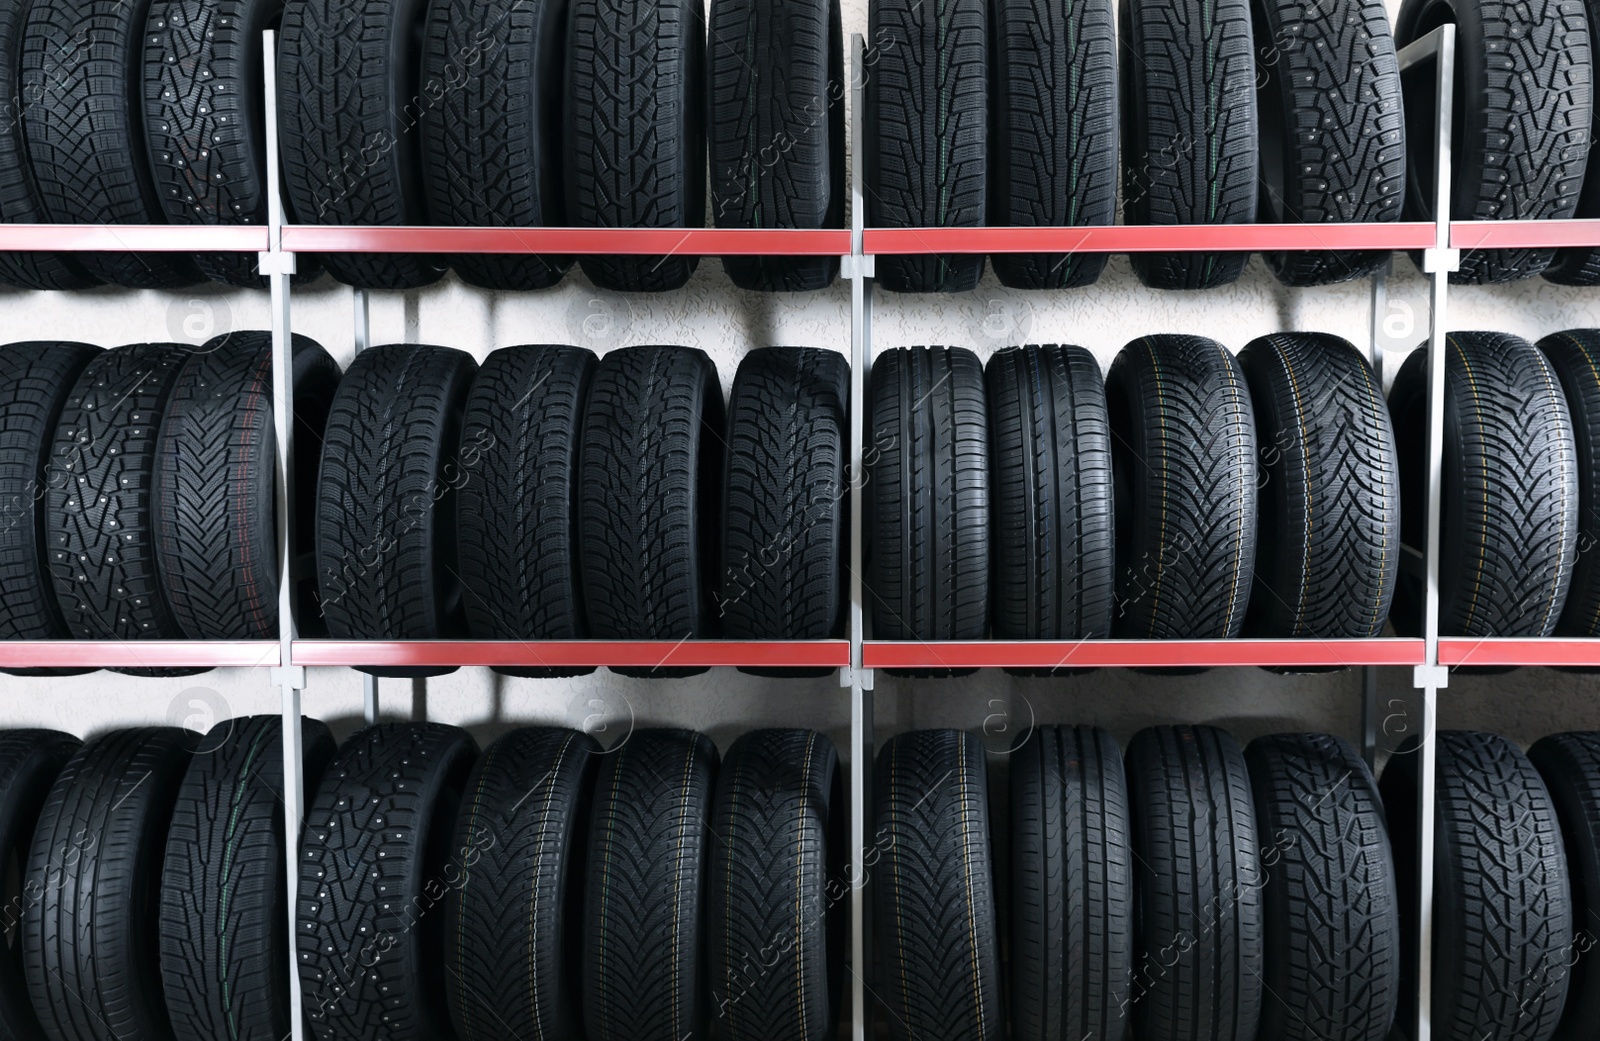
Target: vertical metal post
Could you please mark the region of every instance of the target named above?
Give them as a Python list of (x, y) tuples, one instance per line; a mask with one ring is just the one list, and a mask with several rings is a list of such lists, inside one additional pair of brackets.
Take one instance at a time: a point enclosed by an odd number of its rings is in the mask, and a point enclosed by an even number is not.
[(301, 984), (294, 956), (301, 827), (306, 809), (302, 760), (301, 702), (306, 670), (292, 663), (292, 646), (295, 635), (294, 605), (296, 548), (294, 536), (294, 489), (293, 362), (290, 279), (296, 268), (294, 255), (282, 250), (284, 210), (281, 194), (276, 79), (276, 32), (263, 33), (269, 250), (259, 256), (259, 270), (269, 278), (272, 309), (274, 420), (277, 451), (275, 473), (277, 548), (279, 555), (278, 619), (280, 663), (272, 678), (281, 690), (281, 738), (283, 762), (283, 785), (288, 931), (291, 940), (288, 971), (291, 1041), (306, 1041)]
[(867, 977), (870, 973), (867, 873), (874, 739), (872, 676), (863, 666), (863, 642), (865, 637), (863, 520), (865, 513), (865, 439), (866, 383), (871, 363), (871, 319), (873, 260), (864, 250), (865, 213), (864, 178), (865, 43), (862, 34), (852, 35), (851, 189), (852, 253), (846, 261), (846, 274), (851, 280), (851, 376), (850, 441), (851, 557), (850, 600), (851, 670), (851, 889), (852, 1041), (868, 1041), (870, 1030)]
[(1424, 256), (1430, 286), (1428, 426), (1428, 499), (1425, 554), (1426, 560), (1424, 611), (1424, 633), (1427, 663), (1432, 667), (1438, 663), (1438, 590), (1444, 390), (1446, 365), (1447, 297), (1449, 273), (1459, 268), (1459, 252), (1451, 248), (1449, 228), (1451, 189), (1453, 97), (1455, 26), (1449, 24), (1438, 29), (1436, 87), (1438, 100), (1435, 187), (1436, 246)]
[(1433, 960), (1434, 914), (1433, 888), (1437, 766), (1437, 692), (1447, 684), (1449, 673), (1438, 664), (1439, 616), (1439, 576), (1448, 277), (1459, 265), (1459, 252), (1450, 243), (1453, 99), (1455, 68), (1455, 26), (1445, 25), (1436, 30), (1436, 153), (1434, 197), (1436, 228), (1435, 247), (1427, 252), (1424, 265), (1430, 280), (1429, 372), (1427, 457), (1428, 461), (1424, 613), (1425, 665), (1419, 669), (1416, 684), (1422, 693), (1422, 721), (1418, 827), (1419, 872), (1418, 1003), (1415, 1041), (1431, 1041), (1431, 999)]

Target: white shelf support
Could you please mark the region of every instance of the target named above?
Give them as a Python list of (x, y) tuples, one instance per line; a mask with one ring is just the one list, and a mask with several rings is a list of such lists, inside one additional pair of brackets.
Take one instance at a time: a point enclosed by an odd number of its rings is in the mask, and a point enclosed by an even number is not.
[(1425, 643), (1425, 664), (1415, 668), (1413, 682), (1420, 692), (1423, 716), (1419, 739), (1420, 771), (1417, 848), (1419, 852), (1418, 876), (1417, 997), (1412, 1041), (1431, 1041), (1431, 987), (1433, 963), (1433, 902), (1435, 802), (1437, 775), (1437, 692), (1448, 684), (1448, 670), (1439, 665), (1439, 589), (1444, 395), (1448, 322), (1448, 282), (1450, 272), (1459, 269), (1460, 251), (1452, 246), (1450, 238), (1453, 104), (1456, 28), (1445, 24), (1402, 50), (1399, 57), (1402, 70), (1433, 57), (1436, 107), (1433, 202), (1436, 231), (1434, 246), (1424, 252), (1424, 270), (1429, 280), (1428, 390), (1427, 401), (1427, 497), (1423, 581), (1423, 635)]
[(278, 613), (280, 667), (271, 671), (271, 682), (280, 687), (286, 877), (289, 950), (288, 982), (292, 1041), (306, 1041), (302, 991), (295, 953), (300, 837), (306, 806), (303, 769), (302, 692), (306, 684), (305, 669), (292, 665), (291, 650), (296, 633), (294, 615), (296, 545), (294, 537), (294, 445), (293, 358), (291, 308), (291, 277), (296, 271), (295, 256), (283, 250), (284, 209), (281, 191), (277, 101), (276, 32), (268, 30), (262, 36), (265, 87), (266, 157), (269, 251), (259, 254), (259, 271), (269, 279), (271, 299), (275, 436), (277, 453), (275, 479), (279, 580)]
[(864, 254), (865, 203), (863, 119), (867, 68), (863, 36), (851, 35), (851, 173), (852, 253), (842, 271), (851, 280), (850, 465), (848, 472), (851, 513), (849, 630), (851, 643), (850, 903), (851, 1041), (870, 1041), (871, 1029), (868, 977), (871, 973), (868, 870), (870, 834), (868, 828), (874, 749), (873, 673), (863, 667), (863, 644), (865, 637), (864, 576), (865, 452), (866, 381), (871, 362), (872, 257)]

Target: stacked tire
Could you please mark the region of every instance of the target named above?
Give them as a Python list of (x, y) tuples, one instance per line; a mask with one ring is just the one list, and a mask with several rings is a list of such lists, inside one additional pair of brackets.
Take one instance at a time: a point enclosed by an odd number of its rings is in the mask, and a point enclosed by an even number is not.
[[(503, 640), (637, 640), (838, 638), (843, 632), (847, 365), (837, 352), (807, 348), (766, 348), (750, 352), (738, 371), (727, 412), (715, 368), (700, 350), (671, 346), (631, 346), (598, 358), (574, 346), (530, 345), (495, 350), (480, 368), (466, 353), (438, 346), (389, 345), (358, 354), (330, 406), (316, 490), (316, 546), (320, 609), (332, 636), (348, 639), (434, 639), (467, 636)], [(627, 675), (684, 676), (701, 669), (619, 666)], [(571, 670), (538, 667), (510, 672), (548, 678)]]
[[(1047, 727), (1032, 731), (1010, 752), (1009, 878), (998, 879), (993, 864), (984, 750), (975, 736), (948, 730), (898, 735), (879, 753), (874, 783), (877, 864), (873, 892), (879, 994), (892, 1037), (1003, 1037), (1042, 1039), (1066, 1036), (1206, 1038), (1384, 1038), (1400, 1001), (1400, 941), (1395, 867), (1375, 782), (1355, 750), (1335, 737), (1296, 734), (1262, 738), (1243, 751), (1226, 732), (1209, 727), (1155, 727), (1135, 735), (1124, 762), (1111, 735), (1092, 727)], [(1009, 893), (1010, 929), (1001, 928), (995, 888)], [(1002, 936), (1009, 947), (1010, 980), (1002, 987)]]
[(479, 755), (470, 737), (453, 727), (414, 724), (369, 727), (340, 748), (311, 807), (300, 878), (299, 969), (313, 1030), (323, 1040), (359, 1036), (367, 1029), (428, 1030), (436, 1036), (516, 1036), (525, 1029), (577, 1031), (596, 1038), (703, 1037), (709, 1026), (817, 1041), (830, 1035), (839, 1016), (843, 934), (838, 893), (843, 819), (840, 768), (828, 739), (810, 731), (757, 731), (735, 740), (725, 761), (705, 736), (683, 730), (639, 730), (607, 751), (583, 734), (548, 727), (511, 731)]
[[(0, 557), (9, 588), (1, 638), (19, 640), (269, 639), (277, 636), (278, 573), (271, 341), (265, 333), (241, 333), (219, 338), (198, 349), (176, 344), (139, 344), (108, 351), (75, 343), (22, 343), (0, 348), (0, 391), (5, 397), (9, 436), (0, 463), (6, 518)], [(322, 421), (340, 373), (327, 353), (310, 340), (296, 338), (294, 360), (298, 462), (302, 491), (310, 492)]]
[[(292, 939), (286, 905), (282, 721), (275, 716), (228, 719), (203, 736), (165, 726), (115, 731), (85, 743), (52, 731), (0, 732), (0, 845), (19, 867), (19, 890), (9, 914), (19, 940), (0, 965), (0, 1015), (13, 1035), (88, 1041), (101, 1025), (146, 1036), (271, 1041), (291, 1020), (287, 960), (293, 954), (314, 1036), (330, 1041), (374, 1030), (514, 1038), (535, 1027), (600, 1037), (705, 1036), (712, 1030), (815, 1041), (831, 1036), (840, 1015), (848, 880), (841, 766), (828, 738), (807, 730), (759, 730), (737, 738), (723, 759), (706, 736), (683, 730), (639, 729), (607, 749), (580, 732), (543, 726), (509, 731), (481, 752), (465, 730), (437, 724), (381, 724), (358, 732), (337, 749), (322, 723), (301, 721), (307, 803)], [(1377, 782), (1352, 746), (1327, 734), (1274, 734), (1242, 748), (1223, 730), (1206, 726), (1156, 726), (1135, 734), (1124, 757), (1109, 734), (1089, 726), (1032, 728), (1009, 752), (1008, 847), (995, 847), (987, 753), (974, 734), (934, 730), (899, 734), (881, 749), (875, 767), (870, 877), (877, 957), (872, 984), (892, 1037), (1093, 1036), (1381, 1041), (1414, 987), (1419, 746), (1401, 746)], [(1485, 1038), (1576, 1036), (1590, 1025), (1586, 931), (1597, 860), (1600, 736), (1558, 733), (1524, 753), (1497, 735), (1448, 731), (1438, 734), (1433, 1022)]]
[(1255, 340), (1236, 358), (1216, 341), (1194, 336), (1151, 336), (1127, 345), (1102, 381), (1095, 359), (1081, 346), (1010, 347), (992, 356), (985, 374), (973, 352), (958, 348), (913, 348), (885, 351), (871, 372), (868, 416), (869, 593), (876, 639), (1027, 639), (1295, 637), (1358, 638), (1382, 634), (1398, 571), (1399, 497), (1395, 442), (1377, 379), (1349, 343), (1322, 334), (1284, 334)]

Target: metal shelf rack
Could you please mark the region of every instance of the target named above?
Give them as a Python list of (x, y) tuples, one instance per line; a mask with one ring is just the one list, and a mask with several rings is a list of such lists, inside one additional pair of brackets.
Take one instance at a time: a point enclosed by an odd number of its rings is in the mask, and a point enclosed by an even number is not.
[[(298, 823), (304, 812), (300, 718), (307, 666), (581, 666), (588, 665), (837, 667), (851, 703), (851, 878), (866, 879), (872, 748), (874, 668), (1353, 666), (1367, 667), (1366, 732), (1370, 751), (1376, 702), (1374, 666), (1410, 666), (1421, 697), (1420, 892), (1423, 925), (1417, 974), (1420, 996), (1411, 1037), (1429, 1040), (1436, 697), (1456, 665), (1600, 665), (1600, 639), (1471, 640), (1439, 637), (1438, 628), (1438, 551), (1447, 280), (1464, 249), (1600, 246), (1600, 220), (1478, 223), (1448, 221), (1454, 28), (1446, 25), (1401, 52), (1402, 67), (1434, 61), (1438, 101), (1434, 221), (1367, 224), (1056, 228), (864, 228), (861, 120), (853, 125), (852, 228), (820, 231), (661, 229), (331, 227), (288, 225), (279, 193), (269, 190), (269, 221), (261, 227), (0, 225), (0, 250), (258, 252), (272, 299), (280, 568), (279, 639), (231, 643), (181, 641), (0, 643), (0, 667), (263, 667), (283, 695), (286, 825)], [(1365, 640), (1003, 641), (907, 643), (867, 639), (864, 611), (860, 481), (853, 486), (849, 639), (818, 641), (601, 641), (532, 642), (300, 640), (291, 610), (293, 452), (290, 281), (297, 253), (332, 252), (789, 255), (838, 255), (851, 289), (851, 472), (862, 470), (866, 373), (871, 365), (874, 256), (926, 253), (1328, 250), (1421, 251), (1430, 284), (1428, 476), (1423, 636)], [(278, 185), (275, 33), (264, 37), (269, 185)], [(851, 902), (851, 958), (856, 966), (868, 965), (865, 888), (855, 885)], [(870, 1032), (864, 980), (853, 980), (852, 1038), (867, 1041)], [(863, 111), (863, 43), (853, 40), (855, 112)], [(368, 345), (365, 295), (356, 293), (356, 346)], [(297, 835), (291, 835), (287, 854), (291, 896), (298, 867)], [(377, 681), (368, 679), (367, 718), (377, 717)], [(1373, 283), (1375, 324), (1385, 288), (1381, 275)], [(298, 975), (290, 969), (291, 999), (300, 1002)], [(304, 1041), (304, 1020), (295, 1015), (293, 1039)]]

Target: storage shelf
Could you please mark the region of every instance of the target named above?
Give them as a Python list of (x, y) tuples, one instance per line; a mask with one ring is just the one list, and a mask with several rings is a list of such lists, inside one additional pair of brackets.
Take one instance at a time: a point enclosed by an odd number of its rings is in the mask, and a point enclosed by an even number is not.
[(1600, 639), (1551, 637), (1541, 638), (1440, 638), (1439, 645), (1439, 663), (1446, 666), (1470, 665), (1475, 666), (1600, 666)]
[(592, 640), (537, 642), (505, 641), (373, 641), (297, 640), (291, 646), (292, 664), (300, 666), (431, 667), (468, 666), (569, 667), (624, 666), (641, 668), (723, 666), (809, 667), (844, 667), (850, 663), (850, 642), (843, 640), (811, 641), (614, 641)]
[(865, 253), (879, 255), (945, 253), (1074, 252), (1136, 253), (1141, 252), (1325, 250), (1404, 250), (1429, 248), (1435, 244), (1437, 226), (1428, 222), (1393, 222), (1387, 223), (1194, 225), (1075, 227), (866, 229), (863, 240)]
[(1450, 226), (1451, 246), (1466, 250), (1489, 248), (1555, 248), (1600, 246), (1600, 219), (1576, 219), (1572, 220), (1524, 220), (1452, 222)]
[(48, 224), (0, 224), (0, 251), (98, 252), (102, 251), (125, 252), (260, 252), (269, 249), (269, 233), (266, 226), (73, 225)]
[[(1437, 229), (1432, 222), (1065, 227), (883, 228), (865, 230), (862, 245), (866, 254), (1082, 252), (1099, 253), (1316, 250), (1416, 250), (1433, 246)], [(290, 225), (283, 228), (283, 249), (292, 252), (369, 252), (650, 255), (676, 254), (706, 256), (765, 255), (822, 256), (850, 254), (852, 233), (846, 229), (512, 228), (370, 227)], [(224, 226), (0, 224), (0, 251), (257, 252), (270, 248), (266, 226)], [(1600, 219), (1451, 222), (1451, 244), (1461, 249), (1600, 247)]]
[(523, 253), (633, 255), (786, 255), (799, 256), (844, 255), (851, 252), (851, 232), (847, 230), (750, 230), (662, 228), (450, 228), (419, 227), (327, 227), (302, 225), (283, 228), (283, 249), (295, 252)]
[(111, 668), (276, 667), (281, 663), (280, 644), (276, 641), (132, 641), (78, 641), (0, 642), (0, 668)]
[(1178, 640), (1030, 641), (958, 641), (954, 642), (868, 641), (863, 644), (863, 668), (958, 668), (995, 667), (1030, 668), (1278, 666), (1283, 667), (1385, 665), (1398, 666), (1424, 664), (1426, 647), (1421, 639), (1381, 638), (1342, 640), (1292, 639)]

